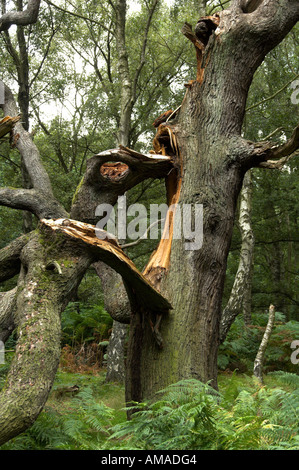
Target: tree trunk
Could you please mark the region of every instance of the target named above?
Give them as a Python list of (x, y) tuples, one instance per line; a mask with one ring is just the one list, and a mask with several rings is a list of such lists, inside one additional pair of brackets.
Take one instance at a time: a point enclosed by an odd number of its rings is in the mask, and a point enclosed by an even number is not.
[[(175, 159), (178, 170), (175, 200), (181, 208), (185, 204), (202, 204), (204, 213), (203, 244), (199, 250), (185, 251), (184, 240), (173, 240), (168, 254), (159, 248), (144, 273), (172, 303), (173, 310), (160, 319), (156, 319), (164, 346), (159, 348), (151, 324), (144, 313), (135, 306), (131, 322), (127, 367), (127, 401), (141, 401), (168, 385), (181, 379), (193, 377), (217, 387), (217, 358), (221, 312), (221, 303), (228, 253), (230, 245), (237, 201), (245, 173), (252, 166), (265, 159), (251, 143), (240, 138), (248, 91), (255, 71), (266, 55), (282, 38), (299, 17), (299, 9), (295, 2), (288, 3), (288, 19), (284, 16), (286, 11), (282, 6), (267, 0), (262, 5), (249, 1), (233, 1), (231, 8), (220, 14), (220, 22), (215, 34), (211, 33), (207, 46), (203, 47), (187, 24), (184, 28), (184, 33), (195, 45), (198, 63), (196, 80), (190, 82), (177, 119), (167, 126), (175, 136), (178, 145), (180, 160)], [(162, 262), (159, 269), (158, 256), (163, 262), (169, 253), (169, 263)], [(159, 127), (156, 139), (163, 130)], [(274, 24), (276, 34), (272, 35)]]
[(107, 367), (106, 382), (112, 382), (125, 383), (125, 344), (127, 336), (128, 330), (128, 325), (124, 324), (114, 321), (113, 326), (112, 332), (107, 350)]
[(270, 305), (269, 310), (269, 316), (267, 326), (264, 333), (256, 358), (254, 362), (254, 368), (253, 372), (255, 376), (256, 376), (260, 383), (263, 383), (263, 364), (266, 350), (272, 331), (275, 320), (275, 307), (272, 305)]
[(130, 305), (126, 290), (121, 276), (110, 267), (99, 261), (93, 265), (101, 281), (102, 288), (104, 293), (104, 303), (106, 311), (114, 318), (112, 332), (107, 350), (107, 367), (106, 382), (115, 382), (124, 383), (125, 379), (125, 342), (127, 338), (128, 330), (128, 325), (130, 321)]
[(239, 221), (239, 225), (242, 239), (240, 254), (240, 259), (232, 290), (227, 304), (223, 311), (221, 320), (220, 331), (220, 343), (224, 341), (229, 330), (237, 315), (243, 311), (243, 316), (245, 324), (250, 324), (251, 314), (251, 284), (254, 246), (254, 237), (251, 224), (251, 172), (249, 169), (244, 178), (241, 194)]
[[(15, 303), (12, 314), (18, 337), (17, 348), (3, 389), (0, 394), (0, 445), (27, 429), (35, 420), (45, 404), (52, 386), (59, 363), (60, 355), (61, 327), (60, 316), (81, 281), (86, 270), (92, 261), (92, 257), (73, 242), (68, 242), (44, 227), (40, 231), (33, 234), (21, 253), (22, 265), (17, 288), (13, 293), (16, 295), (8, 300)], [(1, 333), (5, 333), (4, 327)]]

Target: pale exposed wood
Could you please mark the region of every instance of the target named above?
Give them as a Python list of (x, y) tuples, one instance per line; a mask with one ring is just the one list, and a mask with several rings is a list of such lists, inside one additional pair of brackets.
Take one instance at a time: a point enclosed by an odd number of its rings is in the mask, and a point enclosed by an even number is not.
[(175, 209), (179, 199), (182, 181), (180, 177), (177, 181), (177, 175), (173, 172), (167, 179), (169, 196), (168, 203), (169, 207), (173, 207), (167, 213), (163, 233), (159, 244), (156, 250), (152, 255), (148, 263), (143, 272), (144, 276), (159, 289), (160, 283), (162, 279), (162, 275), (168, 271), (169, 267), (174, 228), (175, 214)]
[[(139, 304), (144, 306), (147, 309), (153, 310), (160, 313), (167, 312), (172, 307), (168, 300), (164, 298), (137, 268), (122, 250), (116, 238), (111, 236), (109, 233), (98, 229), (92, 225), (68, 219), (58, 219), (56, 220), (41, 220), (42, 223), (53, 230), (61, 232), (67, 236), (74, 238), (81, 242), (91, 250), (99, 260), (102, 260), (122, 275), (124, 281), (133, 288)], [(103, 239), (97, 238), (97, 231), (101, 232)]]
[(21, 117), (19, 116), (14, 117), (6, 116), (0, 122), (0, 138), (4, 137), (6, 135), (11, 132), (16, 123), (20, 120)]

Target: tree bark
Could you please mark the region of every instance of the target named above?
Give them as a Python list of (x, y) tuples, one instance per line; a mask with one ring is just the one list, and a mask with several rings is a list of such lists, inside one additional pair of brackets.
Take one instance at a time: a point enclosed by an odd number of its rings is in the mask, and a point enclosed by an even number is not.
[(125, 344), (128, 332), (128, 325), (114, 321), (113, 326), (112, 332), (107, 350), (107, 367), (106, 382), (112, 382), (125, 383)]
[[(202, 204), (204, 209), (204, 240), (200, 250), (186, 252), (183, 240), (172, 240), (169, 262), (159, 270), (157, 261), (155, 274), (150, 268), (144, 272), (172, 303), (173, 310), (162, 318), (159, 327), (165, 348), (158, 348), (150, 325), (136, 306), (131, 322), (127, 366), (127, 401), (141, 401), (168, 385), (181, 379), (193, 377), (217, 387), (217, 358), (221, 312), (221, 301), (228, 253), (231, 239), (237, 201), (242, 185), (244, 175), (249, 168), (257, 166), (271, 158), (268, 152), (273, 154), (273, 146), (259, 148), (241, 137), (241, 132), (247, 96), (254, 73), (268, 52), (278, 44), (299, 19), (299, 3), (294, 1), (285, 1), (279, 4), (274, 1), (266, 0), (261, 3), (234, 1), (229, 9), (221, 12), (219, 25), (204, 49), (188, 26), (184, 30), (195, 46), (198, 60), (197, 79), (190, 82), (177, 119), (167, 126), (176, 135), (181, 160), (176, 162), (177, 167), (182, 168), (177, 186), (177, 201), (180, 206), (192, 203)], [(156, 264), (157, 256), (149, 262), (151, 267)]]
[(256, 377), (260, 383), (263, 383), (263, 365), (266, 349), (271, 335), (275, 320), (275, 309), (274, 305), (270, 305), (269, 310), (269, 316), (267, 325), (260, 345), (254, 363), (254, 368), (253, 372)]
[(126, 289), (121, 276), (110, 267), (99, 261), (93, 265), (100, 279), (104, 296), (104, 305), (106, 310), (113, 319), (112, 332), (107, 350), (107, 365), (106, 382), (115, 382), (124, 383), (125, 379), (125, 343), (128, 332), (128, 325), (130, 321), (131, 308)]
[(16, 300), (17, 288), (15, 288), (10, 291), (5, 293), (0, 293), (0, 341), (5, 345), (6, 340), (10, 337), (15, 327), (14, 319), (14, 315), (16, 307)]
[(220, 328), (220, 343), (224, 341), (229, 330), (237, 315), (243, 312), (245, 324), (250, 324), (251, 312), (251, 283), (253, 259), (254, 241), (254, 237), (251, 222), (251, 173), (249, 169), (244, 178), (241, 195), (239, 221), (239, 225), (242, 239), (239, 264), (230, 296), (227, 304), (222, 313)]
[[(45, 404), (53, 383), (59, 362), (60, 354), (60, 314), (64, 309), (78, 286), (86, 270), (92, 261), (92, 256), (75, 243), (64, 240), (52, 234), (51, 230), (44, 228), (37, 233), (33, 233), (21, 253), (22, 268), (17, 287), (17, 293), (13, 296), (14, 308), (10, 312), (13, 316), (13, 325), (17, 330), (18, 340), (15, 354), (3, 389), (0, 394), (0, 445), (27, 429), (35, 420)], [(53, 269), (51, 264), (54, 259), (61, 268), (60, 272)], [(5, 334), (5, 325), (1, 324), (3, 334)]]

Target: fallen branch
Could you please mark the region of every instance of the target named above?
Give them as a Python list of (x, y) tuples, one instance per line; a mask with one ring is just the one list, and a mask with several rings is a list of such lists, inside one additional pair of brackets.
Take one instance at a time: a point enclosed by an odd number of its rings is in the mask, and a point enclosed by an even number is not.
[(42, 224), (54, 231), (62, 233), (68, 237), (75, 238), (85, 246), (94, 255), (96, 259), (104, 262), (110, 266), (122, 276), (126, 284), (130, 286), (139, 304), (145, 308), (156, 312), (165, 313), (172, 309), (171, 304), (162, 296), (136, 267), (133, 263), (122, 250), (116, 239), (107, 232), (98, 229), (92, 225), (68, 219), (60, 219), (56, 220), (41, 220)]

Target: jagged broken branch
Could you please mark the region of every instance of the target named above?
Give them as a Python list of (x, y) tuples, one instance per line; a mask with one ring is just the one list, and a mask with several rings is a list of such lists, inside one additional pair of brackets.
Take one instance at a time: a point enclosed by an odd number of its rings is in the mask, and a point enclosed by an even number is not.
[(161, 295), (151, 284), (142, 273), (140, 273), (134, 264), (122, 250), (116, 239), (107, 232), (98, 229), (92, 225), (68, 219), (60, 219), (56, 220), (42, 220), (41, 223), (53, 231), (61, 233), (67, 237), (75, 238), (79, 243), (83, 244), (86, 249), (92, 253), (96, 259), (104, 262), (120, 274), (125, 282), (130, 287), (138, 301), (138, 304), (145, 308), (158, 313), (165, 313), (172, 309), (170, 302)]

